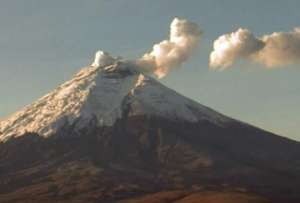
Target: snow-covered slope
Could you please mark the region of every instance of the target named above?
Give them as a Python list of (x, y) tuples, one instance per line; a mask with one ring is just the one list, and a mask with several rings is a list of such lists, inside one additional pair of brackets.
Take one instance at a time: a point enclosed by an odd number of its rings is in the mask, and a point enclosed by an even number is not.
[(139, 71), (133, 63), (110, 59), (103, 63), (95, 63), (91, 66), (84, 68), (71, 79), (40, 99), (4, 120), (0, 122), (0, 142), (15, 136), (19, 136), (27, 132), (34, 132), (46, 137), (52, 135), (65, 125), (72, 125), (76, 122), (74, 130), (79, 130), (85, 127), (87, 123), (96, 117), (98, 126), (112, 126), (116, 120), (122, 116), (122, 105), (125, 101), (130, 103), (131, 107), (130, 115), (154, 115), (172, 119), (183, 120), (191, 122), (197, 122), (202, 120), (206, 120), (223, 126), (229, 119), (212, 110), (176, 93), (176, 92), (164, 86), (150, 76), (145, 75)]

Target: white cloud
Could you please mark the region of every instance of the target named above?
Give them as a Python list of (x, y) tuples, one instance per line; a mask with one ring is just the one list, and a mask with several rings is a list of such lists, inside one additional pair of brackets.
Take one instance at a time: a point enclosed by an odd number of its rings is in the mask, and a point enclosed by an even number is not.
[(227, 68), (233, 64), (237, 60), (240, 58), (248, 58), (254, 53), (258, 51), (263, 48), (264, 44), (261, 40), (257, 39), (249, 30), (240, 28), (235, 32), (229, 34), (221, 35), (218, 39), (214, 41), (213, 51), (210, 55), (210, 67), (215, 68), (219, 68), (223, 69)]
[(236, 60), (241, 59), (246, 59), (263, 64), (266, 68), (272, 68), (277, 66), (281, 66), (300, 63), (300, 29), (295, 27), (294, 31), (288, 32), (275, 32), (269, 35), (266, 35), (260, 38), (255, 37), (251, 32), (245, 29), (240, 29), (235, 32), (221, 36), (214, 42), (214, 49), (210, 55), (210, 67), (217, 69), (222, 69), (230, 67)]
[(300, 63), (300, 29), (295, 27), (295, 30), (291, 32), (275, 32), (270, 35), (266, 35), (261, 39), (265, 44), (265, 48), (258, 52), (254, 59), (259, 62), (270, 68), (278, 66), (293, 64)]
[(92, 66), (98, 67), (103, 66), (103, 67), (106, 66), (113, 64), (117, 59), (111, 56), (109, 53), (102, 51), (100, 51), (100, 50), (96, 52), (94, 62), (93, 61)]
[(184, 19), (175, 18), (172, 22), (170, 28), (170, 34), (169, 39), (163, 41), (159, 43), (154, 45), (152, 51), (145, 54), (142, 58), (137, 61), (138, 65), (142, 67), (146, 71), (154, 73), (159, 78), (163, 77), (167, 74), (173, 69), (180, 67), (191, 55), (197, 46), (199, 42), (201, 34), (200, 30), (197, 24), (191, 22)]

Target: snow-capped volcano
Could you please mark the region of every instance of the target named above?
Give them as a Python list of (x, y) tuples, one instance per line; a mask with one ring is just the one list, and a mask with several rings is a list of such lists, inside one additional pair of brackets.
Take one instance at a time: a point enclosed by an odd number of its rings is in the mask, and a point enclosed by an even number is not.
[(222, 115), (209, 108), (189, 99), (166, 87), (149, 75), (149, 71), (140, 67), (139, 63), (114, 58), (103, 52), (98, 52), (92, 65), (82, 69), (70, 80), (61, 85), (53, 91), (8, 118), (0, 122), (0, 202), (58, 202), (78, 202), (110, 202), (156, 192), (181, 188), (190, 191), (194, 188), (204, 188), (204, 191), (215, 186), (217, 191), (238, 188), (264, 195), (272, 199), (282, 198), (286, 199), (295, 198), (299, 203), (300, 173), (300, 143), (286, 139)]
[[(93, 63), (79, 71), (74, 77), (43, 97), (4, 120), (0, 120), (0, 202), (65, 202), (132, 202), (146, 202), (134, 200), (144, 195), (164, 191), (182, 191), (184, 196), (174, 195), (175, 199), (169, 199), (170, 195), (164, 196), (161, 201), (186, 202), (185, 195), (197, 192), (201, 195), (210, 191), (238, 191), (238, 196), (248, 194), (263, 195), (263, 201), (258, 200), (253, 203), (273, 201), (264, 201), (265, 197), (276, 202), (300, 202), (300, 143), (279, 136), (225, 116), (215, 111), (181, 95), (158, 82), (154, 77), (163, 77), (172, 70), (180, 67), (189, 58), (199, 42), (201, 32), (196, 24), (183, 19), (175, 18), (171, 24), (169, 38), (153, 46), (152, 50), (139, 59), (128, 61), (113, 57), (102, 51), (97, 52)], [(241, 202), (234, 197), (233, 202)], [(155, 201), (160, 201), (155, 195)]]
[(32, 104), (19, 111), (5, 120), (0, 122), (0, 140), (5, 140), (13, 136), (19, 136), (27, 132), (35, 132), (43, 136), (49, 136), (57, 131), (66, 125), (72, 125), (76, 122), (74, 126), (74, 131), (84, 128), (91, 120), (96, 118), (98, 126), (112, 126), (116, 120), (121, 117), (124, 110), (124, 105), (130, 103), (131, 108), (130, 115), (140, 115), (159, 116), (174, 119), (184, 120), (190, 122), (197, 122), (201, 120), (206, 120), (222, 126), (228, 119), (214, 111), (178, 94), (174, 91), (164, 86), (153, 78), (139, 71), (139, 67), (132, 62), (118, 60), (111, 57), (103, 52), (98, 52), (94, 63), (90, 66), (86, 67), (81, 70), (70, 80), (61, 85), (53, 91), (38, 100)]

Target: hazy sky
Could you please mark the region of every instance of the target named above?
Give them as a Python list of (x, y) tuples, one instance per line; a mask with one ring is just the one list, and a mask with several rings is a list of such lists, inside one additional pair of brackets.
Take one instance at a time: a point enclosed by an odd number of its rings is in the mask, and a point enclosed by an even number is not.
[(225, 0), (84, 0), (51, 0), (46, 1), (36, 0), (0, 0), (0, 117), (5, 117), (42, 96), (55, 87), (69, 78), (82, 67), (91, 63), (97, 49), (108, 51), (113, 55), (119, 55), (133, 59), (138, 57), (151, 49), (152, 45), (167, 37), (170, 23), (175, 16), (186, 18), (197, 23), (204, 32), (198, 51), (182, 69), (175, 71), (161, 81), (168, 86), (187, 96), (192, 98), (225, 114), (281, 135), (300, 140), (300, 66), (296, 65), (269, 70), (265, 69), (260, 65), (248, 62), (238, 62), (225, 72), (208, 70), (208, 59), (215, 39), (222, 34), (234, 31), (241, 27), (250, 29), (255, 35), (259, 36), (277, 31), (289, 31), (300, 25), (300, 0), (294, 0)]

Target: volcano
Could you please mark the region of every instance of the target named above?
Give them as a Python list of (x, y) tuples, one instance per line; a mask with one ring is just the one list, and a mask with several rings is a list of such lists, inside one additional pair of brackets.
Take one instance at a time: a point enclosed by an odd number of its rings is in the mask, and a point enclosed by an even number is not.
[[(165, 86), (139, 69), (135, 63), (122, 60), (110, 60), (106, 63), (94, 64), (84, 68), (71, 79), (40, 99), (0, 122), (0, 202), (178, 202), (222, 202), (229, 198), (233, 202), (300, 202), (300, 143), (271, 133), (226, 116), (181, 95)], [(221, 198), (218, 200), (210, 200), (217, 197)]]

